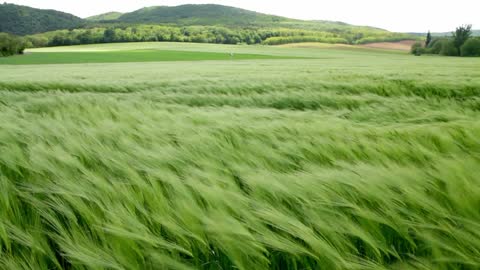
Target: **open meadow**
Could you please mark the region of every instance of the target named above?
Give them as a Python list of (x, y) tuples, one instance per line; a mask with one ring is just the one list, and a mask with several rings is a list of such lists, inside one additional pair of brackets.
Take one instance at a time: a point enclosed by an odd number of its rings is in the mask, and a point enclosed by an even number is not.
[(0, 59), (0, 269), (312, 269), (438, 269), (480, 269), (480, 59), (409, 55), (405, 52), (341, 46), (282, 47), (164, 43), (127, 43), (58, 47), (28, 50), (26, 55)]

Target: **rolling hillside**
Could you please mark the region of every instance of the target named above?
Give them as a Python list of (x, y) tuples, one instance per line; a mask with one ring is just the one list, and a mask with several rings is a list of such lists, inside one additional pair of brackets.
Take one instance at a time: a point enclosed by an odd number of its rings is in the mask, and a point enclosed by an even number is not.
[[(410, 35), (390, 32), (380, 28), (365, 26), (356, 26), (341, 22), (320, 20), (300, 20), (266, 14), (233, 7), (213, 4), (203, 4), (195, 5), (190, 4), (177, 6), (156, 6), (143, 8), (120, 16), (116, 19), (102, 20), (102, 22), (124, 24), (163, 24), (174, 25), (178, 27), (200, 26), (213, 27), (223, 27), (231, 29), (266, 30), (274, 30), (271, 36), (273, 40), (269, 40), (264, 44), (275, 45), (296, 42), (316, 42), (343, 43), (366, 43), (388, 41), (396, 41), (414, 38)], [(100, 18), (108, 17), (100, 14)]]
[(319, 20), (314, 20), (310, 21), (293, 19), (279, 16), (265, 14), (238, 8), (213, 4), (200, 4), (196, 5), (188, 4), (190, 5), (168, 6), (160, 6), (148, 7), (124, 14), (117, 18), (108, 19), (112, 22), (129, 23), (165, 24), (186, 25), (221, 26), (232, 27), (277, 27), (317, 31), (337, 32), (352, 31), (374, 31), (380, 33), (389, 33), (388, 31), (374, 27), (360, 26), (355, 26), (342, 22)]
[(121, 16), (124, 14), (120, 12), (108, 12), (106, 13), (101, 14), (94, 16), (93, 16), (86, 18), (85, 19), (89, 21), (103, 21), (116, 20)]
[(70, 14), (53, 10), (47, 10), (37, 9), (25, 6), (3, 3), (5, 4), (0, 4), (0, 31), (17, 35), (25, 35), (45, 32), (53, 30), (75, 28), (80, 27), (84, 22), (84, 20), (80, 18)]
[(412, 35), (391, 32), (378, 28), (363, 26), (355, 26), (340, 22), (324, 21), (306, 21), (265, 14), (228, 6), (209, 4), (195, 5), (191, 4), (171, 7), (163, 6), (149, 7), (128, 13), (111, 12), (90, 17), (85, 20), (69, 14), (52, 10), (43, 10), (10, 4), (2, 4), (0, 8), (0, 32), (6, 32), (18, 35), (36, 35), (27, 37), (28, 47), (56, 46), (101, 43), (159, 41), (209, 43), (234, 44), (243, 43), (252, 44), (278, 45), (291, 43), (310, 42), (354, 44), (361, 44), (377, 42), (396, 41), (412, 39)]

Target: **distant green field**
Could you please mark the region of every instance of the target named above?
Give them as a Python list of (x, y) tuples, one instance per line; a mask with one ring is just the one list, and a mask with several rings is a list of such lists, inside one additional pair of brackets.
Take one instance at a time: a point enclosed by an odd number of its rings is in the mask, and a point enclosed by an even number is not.
[[(406, 53), (332, 46), (305, 48), (162, 43), (139, 43), (33, 49), (24, 57), (44, 57), (38, 63), (50, 63), (62, 55), (69, 64), (20, 65), (21, 57), (8, 59), (12, 65), (0, 65), (0, 269), (282, 269), (461, 270), (480, 269), (480, 59), (430, 56), (415, 57)], [(102, 63), (83, 64), (74, 61), (92, 54)], [(157, 54), (177, 60), (140, 62)], [(238, 57), (245, 57), (244, 61), (230, 61), (231, 51)], [(104, 63), (121, 55), (119, 63)]]
[(107, 63), (130, 62), (149, 62), (172, 61), (192, 61), (215, 60), (237, 60), (260, 59), (283, 59), (292, 57), (273, 56), (269, 55), (217, 53), (215, 52), (195, 52), (167, 50), (133, 50), (129, 51), (77, 52), (47, 52), (37, 53), (37, 52), (6, 58), (0, 58), (0, 65), (20, 65), (43, 64), (61, 64), (84, 63)]

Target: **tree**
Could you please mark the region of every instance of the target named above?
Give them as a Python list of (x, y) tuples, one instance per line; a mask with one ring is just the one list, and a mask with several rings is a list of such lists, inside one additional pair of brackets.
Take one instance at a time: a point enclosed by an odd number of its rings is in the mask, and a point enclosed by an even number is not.
[(113, 28), (109, 28), (104, 31), (104, 41), (108, 43), (109, 42), (114, 42), (116, 37), (116, 34), (114, 29)]
[(430, 44), (432, 40), (432, 37), (430, 31), (428, 31), (425, 44), (426, 49)]
[(457, 50), (459, 56), (461, 53), (461, 48), (465, 42), (469, 39), (472, 33), (471, 31), (472, 25), (463, 25), (461, 26), (456, 28), (456, 31), (453, 33), (454, 45)]
[(480, 38), (472, 38), (465, 42), (465, 43), (461, 48), (461, 56), (480, 56)]

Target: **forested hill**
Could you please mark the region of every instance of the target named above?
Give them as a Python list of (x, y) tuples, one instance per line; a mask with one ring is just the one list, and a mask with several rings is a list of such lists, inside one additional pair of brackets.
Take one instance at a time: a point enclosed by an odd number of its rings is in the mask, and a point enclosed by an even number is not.
[(282, 21), (290, 21), (287, 18), (259, 13), (238, 8), (230, 7), (221, 5), (207, 4), (196, 5), (190, 4), (170, 7), (166, 6), (149, 7), (119, 16), (118, 21), (124, 22), (141, 23), (171, 23), (185, 25), (236, 25), (240, 26), (249, 25), (259, 25), (276, 23)]
[(257, 27), (284, 28), (323, 31), (335, 32), (351, 30), (355, 32), (364, 31), (372, 31), (388, 33), (390, 32), (379, 28), (350, 25), (342, 22), (326, 21), (321, 20), (309, 21), (293, 19), (279, 16), (265, 14), (244, 9), (227, 6), (212, 4), (186, 4), (188, 5), (170, 6), (156, 6), (143, 8), (120, 16), (115, 12), (103, 14), (87, 18), (87, 20), (97, 20), (102, 17), (102, 21), (107, 22), (146, 24), (166, 24), (182, 26), (200, 25), (205, 26), (242, 27)]
[(44, 32), (61, 29), (77, 28), (85, 22), (80, 18), (70, 14), (53, 10), (47, 10), (37, 9), (25, 6), (3, 3), (5, 4), (0, 4), (0, 32), (4, 32), (19, 35), (25, 35)]
[[(261, 39), (261, 42), (272, 45), (277, 44), (297, 42), (320, 42), (343, 43), (365, 43), (381, 41), (393, 41), (412, 38), (411, 35), (400, 34), (373, 27), (352, 25), (341, 22), (314, 20), (310, 21), (293, 19), (279, 16), (265, 14), (238, 8), (213, 4), (189, 4), (177, 6), (157, 6), (143, 8), (120, 16), (116, 13), (108, 13), (86, 19), (109, 24), (131, 25), (164, 25), (182, 27), (200, 26), (205, 27), (222, 27), (238, 32), (253, 31), (262, 36), (262, 32), (272, 32), (270, 36)], [(218, 39), (208, 34), (193, 39), (187, 32), (185, 40), (190, 41), (195, 40), (205, 40)], [(239, 37), (240, 42), (250, 43), (248, 38)], [(197, 27), (193, 32), (199, 32)], [(220, 38), (222, 43), (225, 39)]]
[(391, 32), (373, 27), (355, 26), (340, 22), (324, 21), (308, 21), (291, 19), (279, 16), (269, 15), (228, 6), (208, 4), (198, 5), (184, 5), (171, 7), (161, 6), (145, 8), (125, 14), (114, 12), (107, 13), (83, 19), (65, 13), (52, 10), (43, 10), (10, 4), (2, 4), (0, 8), (0, 31), (20, 35), (35, 35), (26, 37), (28, 47), (56, 46), (99, 43), (157, 41), (212, 43), (236, 44), (240, 43), (274, 45), (302, 42), (314, 42), (356, 44), (411, 39), (412, 35)]

